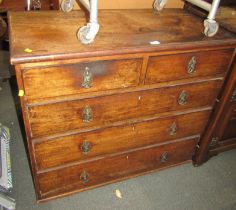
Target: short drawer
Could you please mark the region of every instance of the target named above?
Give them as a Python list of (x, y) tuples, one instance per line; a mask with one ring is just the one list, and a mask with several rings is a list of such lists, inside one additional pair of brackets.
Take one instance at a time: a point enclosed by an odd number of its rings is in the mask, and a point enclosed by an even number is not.
[(118, 60), (98, 61), (85, 63), (81, 63), (51, 67), (39, 68), (24, 70), (23, 77), (25, 92), (25, 96), (28, 101), (31, 102), (39, 101), (47, 98), (63, 96), (104, 90), (135, 86), (139, 83), (140, 70), (142, 66), (142, 59), (128, 59), (124, 60)]
[(168, 81), (184, 79), (195, 77), (202, 77), (222, 74), (227, 71), (231, 58), (233, 51), (230, 49), (228, 50), (209, 51), (203, 52), (198, 52), (182, 54), (151, 57), (149, 59), (147, 70), (147, 74), (145, 84), (150, 84)]
[(196, 138), (155, 147), (148, 147), (141, 150), (137, 150), (132, 152), (98, 160), (96, 161), (86, 163), (57, 170), (36, 175), (37, 176), (38, 190), (40, 192), (39, 199), (44, 199), (56, 196), (80, 191), (104, 184), (113, 182), (141, 174), (161, 168), (169, 167), (175, 165), (191, 160), (194, 153), (196, 144), (199, 138)]
[(34, 144), (34, 150), (37, 168), (39, 170), (41, 170), (57, 166), (76, 161), (80, 161), (88, 160), (94, 157), (103, 157), (128, 150), (154, 144), (166, 142), (171, 140), (201, 134), (207, 122), (209, 115), (209, 111), (204, 111), (200, 112), (197, 112), (181, 115), (155, 120), (151, 120), (126, 126), (121, 126), (108, 128), (86, 133), (79, 134), (56, 139)]
[(109, 126), (114, 123), (121, 122), (141, 117), (151, 117), (166, 112), (202, 107), (207, 106), (212, 106), (214, 102), (222, 83), (221, 79), (209, 82), (204, 82), (193, 84), (188, 84), (165, 88), (146, 90), (135, 92), (111, 95), (95, 98), (50, 104), (38, 106), (33, 106), (28, 108), (28, 112), (31, 135), (33, 137), (45, 136), (57, 133), (62, 133), (78, 129), (92, 129), (94, 126), (99, 127)]

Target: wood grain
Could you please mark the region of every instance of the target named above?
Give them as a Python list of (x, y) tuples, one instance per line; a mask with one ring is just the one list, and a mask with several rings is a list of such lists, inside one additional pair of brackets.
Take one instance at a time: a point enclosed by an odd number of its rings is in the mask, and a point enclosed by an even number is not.
[[(125, 126), (120, 126), (74, 135), (34, 144), (34, 150), (38, 171), (45, 169), (58, 166), (62, 166), (68, 163), (77, 161), (81, 162), (91, 160), (91, 158), (104, 157), (107, 155), (113, 155), (119, 152), (126, 151), (134, 148), (138, 148), (149, 145), (166, 142), (175, 139), (201, 134), (208, 120), (210, 112), (208, 110), (203, 112), (199, 112), (156, 120), (152, 120)], [(84, 141), (89, 142), (89, 152), (85, 154), (81, 148)], [(176, 133), (170, 131), (174, 123), (176, 124)]]
[[(65, 132), (77, 129), (87, 128), (91, 128), (94, 126), (104, 127), (118, 121), (125, 121), (136, 118), (141, 117), (156, 115), (159, 113), (168, 112), (176, 110), (181, 110), (208, 106), (212, 106), (218, 93), (222, 84), (222, 80), (215, 80), (215, 81), (193, 84), (179, 85), (171, 87), (134, 92), (97, 97), (89, 99), (71, 101), (44, 105), (40, 106), (33, 106), (28, 108), (28, 113), (32, 137), (36, 137)], [(82, 117), (84, 108), (91, 107), (93, 116), (91, 122), (84, 122)], [(178, 99), (183, 90), (188, 94), (185, 106), (178, 103)]]
[[(128, 59), (124, 60), (99, 61), (86, 63), (77, 63), (70, 65), (62, 65), (53, 67), (43, 68), (36, 68), (24, 70), (23, 77), (24, 81), (25, 93), (26, 100), (35, 102), (39, 101), (36, 99), (38, 99), (70, 95), (84, 93), (88, 93), (98, 91), (109, 90), (128, 87), (137, 86), (139, 82), (139, 78), (142, 65), (142, 59)], [(87, 68), (92, 77), (91, 87), (87, 88), (82, 86), (84, 77), (84, 73)]]
[[(149, 62), (147, 70), (147, 74), (145, 84), (151, 84), (161, 82), (190, 78), (198, 77), (211, 76), (223, 73), (227, 70), (233, 53), (233, 49), (228, 50), (223, 50), (202, 52), (198, 52), (183, 54), (162, 56), (152, 57), (149, 58)], [(188, 73), (188, 67), (189, 63), (194, 56), (196, 62), (195, 69), (193, 73)]]
[[(152, 8), (153, 0), (135, 0), (137, 1), (129, 0), (121, 0), (115, 1), (99, 0), (99, 9), (137, 9)], [(182, 8), (184, 3), (178, 0), (169, 0), (165, 8)], [(80, 9), (79, 5), (75, 4), (74, 8), (75, 10)], [(79, 3), (79, 1), (76, 2)]]
[[(40, 193), (39, 199), (49, 198), (75, 191), (80, 191), (94, 186), (103, 184), (107, 182), (113, 182), (116, 180), (127, 178), (131, 176), (137, 175), (146, 171), (149, 171), (173, 165), (190, 160), (195, 149), (195, 144), (198, 139), (194, 138), (193, 139), (189, 139), (184, 141), (177, 142), (172, 144), (167, 144), (162, 146), (152, 147), (108, 158), (88, 163), (78, 165), (37, 175), (39, 181), (39, 185)], [(83, 171), (86, 171), (89, 175), (89, 181), (85, 183), (80, 180), (80, 176)], [(168, 152), (168, 160), (165, 162), (161, 162), (160, 159), (161, 155)]]
[[(151, 52), (165, 50), (190, 49), (202, 47), (208, 47), (217, 43), (218, 46), (225, 45), (236, 45), (236, 35), (222, 29), (212, 38), (206, 38), (203, 32), (203, 25), (201, 19), (182, 10), (174, 9), (168, 9), (164, 10), (160, 13), (148, 9), (146, 10), (100, 10), (99, 14), (100, 30), (94, 43), (88, 46), (80, 43), (77, 39), (76, 34), (79, 28), (86, 24), (85, 14), (81, 11), (76, 11), (69, 13), (55, 12), (57, 11), (34, 13), (36, 12), (11, 12), (9, 15), (10, 31), (11, 47), (11, 64), (30, 62), (43, 61), (51, 61), (61, 59), (68, 59), (82, 57), (89, 57), (109, 55), (117, 55), (126, 53)], [(155, 40), (159, 41), (161, 45), (151, 45), (150, 42)], [(32, 53), (27, 53), (23, 50), (27, 48), (32, 49)]]

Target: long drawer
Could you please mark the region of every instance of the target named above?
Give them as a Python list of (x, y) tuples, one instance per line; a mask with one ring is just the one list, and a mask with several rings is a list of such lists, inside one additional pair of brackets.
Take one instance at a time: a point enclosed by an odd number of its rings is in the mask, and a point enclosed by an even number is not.
[(180, 85), (166, 88), (162, 88), (119, 94), (105, 96), (88, 99), (57, 103), (38, 106), (33, 106), (28, 108), (28, 113), (31, 130), (31, 136), (36, 137), (65, 132), (77, 129), (88, 128), (95, 126), (106, 126), (118, 121), (135, 119), (134, 118), (151, 116), (166, 112), (206, 106), (211, 106), (214, 102), (222, 83), (222, 80), (213, 80), (215, 81), (199, 82), (201, 83)]
[(75, 64), (65, 65), (50, 67), (36, 68), (24, 70), (23, 74), (23, 78), (25, 91), (25, 98), (30, 102), (34, 102), (39, 101), (42, 99), (60, 96), (72, 95), (74, 94), (92, 92), (104, 90), (109, 90), (119, 88), (123, 88), (127, 87), (136, 86), (139, 82), (140, 71), (142, 66), (142, 59), (126, 59), (122, 60), (102, 61), (97, 61), (85, 63), (79, 63)]
[(40, 199), (48, 198), (56, 196), (61, 196), (72, 192), (79, 191), (119, 180), (135, 176), (161, 168), (167, 167), (181, 163), (191, 159), (194, 153), (196, 144), (199, 138), (190, 138), (190, 139), (160, 146), (148, 147), (147, 148), (120, 155), (102, 159), (92, 162), (77, 165), (40, 174), (37, 175), (38, 191), (40, 195)]
[(120, 126), (74, 135), (41, 142), (34, 144), (34, 151), (37, 169), (40, 170), (47, 169), (52, 167), (59, 166), (76, 161), (90, 160), (92, 158), (100, 158), (120, 152), (122, 152), (148, 145), (166, 142), (175, 139), (201, 134), (207, 122), (210, 111), (197, 112), (155, 120), (151, 120), (126, 126)]
[(202, 52), (196, 52), (184, 54), (170, 55), (158, 56), (154, 57), (150, 57), (147, 69), (147, 74), (145, 84), (151, 84), (161, 82), (176, 80), (191, 78), (196, 77), (200, 77), (211, 76), (221, 74), (227, 71), (231, 58), (233, 52), (232, 48), (227, 50), (210, 51)]

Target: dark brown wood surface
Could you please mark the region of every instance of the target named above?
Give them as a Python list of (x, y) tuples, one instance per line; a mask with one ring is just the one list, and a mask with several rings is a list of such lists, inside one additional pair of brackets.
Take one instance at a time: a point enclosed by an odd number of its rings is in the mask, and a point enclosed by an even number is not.
[[(137, 118), (148, 116), (150, 117), (154, 115), (158, 116), (160, 113), (201, 107), (212, 106), (218, 93), (222, 84), (222, 80), (216, 80), (212, 81), (202, 82), (194, 84), (177, 85), (172, 87), (164, 88), (160, 88), (127, 93), (104, 96), (87, 99), (64, 102), (48, 104), (39, 106), (33, 106), (28, 108), (28, 113), (31, 130), (31, 137), (38, 137), (47, 136), (51, 134), (62, 133), (78, 129), (81, 130), (82, 128), (86, 129), (94, 127), (102, 127), (111, 125), (113, 123), (120, 121), (125, 121)], [(84, 122), (82, 115), (84, 109), (89, 106), (92, 110), (93, 116), (91, 122)], [(187, 92), (186, 103), (187, 104), (181, 105), (177, 102), (182, 92)]]
[[(231, 118), (228, 123), (225, 130), (222, 138), (221, 141), (224, 141), (230, 139), (235, 139), (235, 140), (236, 141), (236, 114), (236, 110), (233, 110), (231, 114)], [(236, 143), (236, 142), (235, 142), (235, 145)]]
[[(26, 0), (3, 0), (3, 1), (0, 5), (0, 11), (24, 11), (26, 8)], [(59, 9), (59, 0), (40, 0), (41, 4), (43, 10), (58, 9)]]
[(203, 135), (200, 142), (200, 149), (196, 151), (196, 154), (194, 158), (194, 162), (197, 166), (201, 164), (207, 160), (213, 155), (217, 154), (220, 152), (231, 149), (236, 148), (236, 143), (235, 139), (231, 138), (226, 141), (221, 141), (222, 137), (224, 136), (224, 132), (228, 130), (228, 124), (232, 118), (232, 114), (235, 107), (235, 102), (231, 100), (231, 98), (236, 86), (236, 57), (234, 57), (231, 67), (230, 72), (227, 77), (224, 87), (221, 94), (221, 98), (216, 107), (211, 117), (211, 121), (206, 128), (206, 132)]
[[(46, 198), (61, 196), (64, 194), (68, 194), (72, 192), (79, 191), (93, 187), (97, 185), (101, 185), (123, 179), (150, 171), (178, 164), (190, 160), (195, 148), (198, 138), (194, 137), (183, 141), (178, 141), (174, 143), (155, 147), (154, 146), (144, 149), (131, 152), (91, 162), (53, 171), (37, 175), (39, 182), (39, 193), (40, 191), (39, 199), (42, 200)], [(86, 172), (89, 174), (89, 178), (88, 182), (83, 182), (80, 178), (82, 172)], [(160, 158), (164, 154), (168, 154), (168, 160), (162, 162)]]
[[(43, 99), (53, 97), (63, 96), (82, 93), (88, 93), (96, 91), (108, 90), (136, 86), (139, 84), (139, 80), (142, 64), (142, 59), (132, 59), (126, 60), (99, 61), (86, 63), (82, 63), (69, 65), (63, 65), (52, 67), (42, 68), (33, 68), (28, 70), (24, 70), (23, 77), (24, 80), (25, 94), (27, 101), (35, 102), (38, 99)], [(92, 75), (92, 80), (90, 88), (86, 88), (82, 86), (85, 69), (90, 69), (88, 70)]]
[[(215, 135), (217, 135), (219, 139), (218, 138), (218, 142), (219, 144), (224, 143), (221, 141), (226, 141), (235, 138), (236, 140), (236, 126), (235, 128), (236, 122), (236, 113), (235, 111), (236, 107), (236, 103), (234, 102), (230, 103), (229, 103), (227, 108), (222, 116), (220, 121), (219, 121), (218, 125), (215, 130)], [(215, 147), (217, 147), (217, 143), (216, 145), (212, 145)]]
[[(183, 54), (173, 55), (158, 56), (154, 57), (150, 57), (147, 69), (147, 74), (145, 83), (150, 84), (167, 81), (198, 77), (211, 76), (219, 74), (225, 72), (229, 65), (231, 56), (232, 56), (233, 50), (222, 50), (214, 51), (196, 52)], [(188, 67), (189, 63), (194, 56), (196, 61), (195, 69), (193, 73), (188, 73)]]
[[(207, 38), (203, 33), (203, 25), (202, 20), (182, 10), (173, 9), (168, 9), (158, 13), (153, 10), (99, 10), (99, 14), (100, 30), (93, 44), (89, 45), (82, 45), (77, 39), (76, 34), (79, 28), (86, 24), (85, 14), (81, 11), (76, 11), (69, 13), (58, 12), (54, 11), (50, 12), (11, 12), (9, 15), (10, 31), (11, 47), (11, 62), (12, 64), (36, 61), (64, 59), (118, 54), (157, 51), (165, 50), (188, 49), (213, 46), (216, 42), (218, 46), (232, 45), (236, 45), (236, 35), (221, 29), (219, 31), (217, 35), (212, 38)], [(153, 45), (149, 43), (153, 41), (159, 41), (160, 45)], [(27, 48), (32, 49), (31, 53), (24, 52)]]
[[(171, 140), (201, 134), (208, 120), (210, 110), (205, 110), (207, 111), (188, 113), (188, 114), (174, 116), (162, 119), (145, 121), (147, 122), (136, 123), (126, 126), (120, 126), (74, 135), (63, 137), (37, 143), (34, 144), (34, 150), (38, 171), (58, 166), (62, 166), (68, 163), (78, 161), (81, 163), (85, 161), (91, 161), (91, 158), (99, 158), (115, 154), (119, 152), (124, 152), (134, 148), (140, 148), (144, 146), (149, 145), (171, 141)], [(82, 146), (85, 141), (89, 143), (89, 152), (83, 153)], [(174, 130), (174, 126), (176, 126), (176, 131)]]

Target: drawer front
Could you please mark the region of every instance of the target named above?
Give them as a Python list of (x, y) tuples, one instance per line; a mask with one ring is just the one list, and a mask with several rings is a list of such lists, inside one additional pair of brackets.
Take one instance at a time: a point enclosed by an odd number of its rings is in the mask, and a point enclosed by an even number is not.
[(147, 70), (147, 74), (145, 83), (150, 84), (168, 81), (184, 79), (195, 77), (200, 77), (216, 75), (226, 72), (231, 59), (233, 51), (231, 50), (218, 50), (220, 51), (215, 51), (199, 52), (183, 54), (152, 57), (150, 56)]
[(229, 122), (228, 122), (224, 132), (223, 136), (221, 140), (222, 141), (230, 139), (235, 139), (236, 142), (236, 109), (235, 109), (233, 110), (232, 111), (232, 112)]
[(143, 91), (106, 96), (82, 100), (50, 104), (48, 105), (28, 107), (29, 115), (29, 120), (31, 128), (31, 133), (32, 137), (36, 137), (59, 133), (77, 129), (87, 128), (91, 128), (94, 126), (108, 126), (117, 121), (128, 120), (139, 117), (150, 116), (156, 115), (160, 113), (191, 108), (195, 108), (212, 105), (223, 81), (219, 80), (215, 80), (215, 81), (184, 85), (166, 88), (155, 89)]
[(34, 151), (38, 170), (41, 170), (57, 166), (76, 161), (81, 161), (90, 159), (94, 157), (104, 157), (107, 155), (116, 153), (153, 144), (161, 143), (179, 138), (201, 134), (205, 126), (209, 116), (209, 111), (204, 111), (202, 112), (198, 112), (182, 115), (156, 120), (151, 120), (146, 122), (138, 123), (126, 126), (113, 127), (96, 131), (69, 136), (62, 138), (34, 144)]
[(91, 92), (112, 89), (128, 87), (137, 85), (139, 81), (140, 72), (142, 65), (142, 59), (131, 59), (129, 60), (123, 60), (101, 61), (86, 63), (81, 63), (69, 65), (62, 65), (62, 66), (34, 69), (25, 70), (23, 74), (24, 85), (25, 89), (25, 95), (26, 99), (30, 102), (34, 102), (38, 100), (47, 98), (70, 95), (81, 93)]
[(198, 139), (190, 139), (188, 140), (164, 145), (157, 147), (153, 147), (128, 153), (99, 160), (62, 169), (40, 174), (37, 175), (39, 192), (40, 192), (40, 199), (44, 199), (50, 197), (77, 191), (81, 191), (84, 189), (123, 179), (157, 169), (181, 163), (191, 159), (194, 153), (196, 144)]

